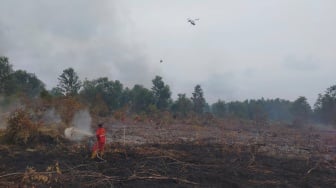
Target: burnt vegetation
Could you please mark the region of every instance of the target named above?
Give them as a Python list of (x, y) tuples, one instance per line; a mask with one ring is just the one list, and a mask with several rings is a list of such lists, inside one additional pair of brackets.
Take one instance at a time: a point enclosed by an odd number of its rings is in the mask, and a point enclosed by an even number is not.
[[(318, 99), (312, 109), (304, 96), (299, 97), (294, 101), (279, 99), (256, 99), (228, 102), (220, 100), (212, 104), (207, 103), (201, 85), (196, 85), (190, 98), (185, 94), (177, 94), (177, 98), (173, 100), (169, 85), (165, 84), (162, 77), (156, 76), (152, 81), (153, 85), (150, 90), (141, 85), (135, 85), (131, 88), (126, 87), (118, 80), (112, 81), (106, 77), (81, 81), (73, 68), (65, 69), (58, 78), (59, 84), (51, 90), (47, 90), (44, 84), (35, 75), (22, 70), (14, 70), (7, 57), (0, 57), (0, 101), (1, 105), (0, 134), (0, 187), (184, 187), (336, 187), (336, 181), (336, 146), (335, 130), (331, 127), (336, 126), (336, 86), (332, 86), (323, 93), (318, 95)], [(72, 142), (64, 137), (64, 129), (72, 125), (76, 112), (87, 109), (92, 119), (92, 126), (103, 121), (107, 131), (108, 142), (103, 160), (90, 160), (90, 146), (87, 139)]]

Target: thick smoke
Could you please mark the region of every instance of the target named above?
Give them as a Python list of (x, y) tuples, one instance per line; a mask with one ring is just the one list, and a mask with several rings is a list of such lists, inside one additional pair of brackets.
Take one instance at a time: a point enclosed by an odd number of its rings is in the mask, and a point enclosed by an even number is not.
[[(336, 1), (312, 1), (308, 3), (304, 0), (252, 1), (189, 1), (157, 1), (100, 0), (44, 1), (2, 0), (0, 8), (0, 55), (8, 56), (15, 69), (22, 69), (36, 74), (50, 89), (58, 84), (57, 78), (63, 70), (71, 66), (78, 74), (81, 80), (107, 77), (112, 80), (119, 80), (125, 85), (141, 84), (148, 87), (155, 75), (161, 75), (175, 89), (174, 93), (190, 93), (195, 84), (201, 84), (210, 102), (216, 102), (218, 98), (225, 100), (244, 100), (250, 98), (282, 98), (293, 100), (304, 94), (312, 104), (315, 100), (317, 95), (334, 82), (335, 59), (334, 46), (336, 39), (333, 35), (336, 31), (334, 21), (336, 17), (334, 9)], [(200, 22), (194, 27), (187, 22), (187, 17), (200, 18)], [(158, 63), (162, 57), (164, 63)]]
[(30, 2), (14, 0), (5, 0), (0, 7), (0, 55), (8, 56), (10, 60), (16, 69), (21, 69), (36, 73), (38, 77), (46, 83), (48, 89), (57, 86), (57, 77), (61, 74), (63, 70), (69, 67), (73, 67), (83, 81), (85, 78), (92, 79), (100, 77), (108, 77), (113, 80), (119, 80), (127, 86), (139, 83), (149, 82), (154, 76), (155, 70), (148, 65), (147, 57), (133, 35), (131, 20), (121, 2), (107, 0), (103, 0), (98, 2), (86, 0), (63, 1), (38, 1)]
[(94, 135), (93, 134), (91, 128), (91, 120), (92, 120), (88, 110), (82, 110), (78, 112), (77, 112), (74, 117), (72, 122), (73, 126), (69, 128), (65, 129), (65, 136), (70, 139), (73, 140), (81, 140), (86, 137)]
[(74, 115), (73, 122), (74, 127), (83, 131), (85, 131), (89, 133), (91, 132), (91, 123), (92, 119), (90, 115), (88, 110), (82, 110), (78, 112)]

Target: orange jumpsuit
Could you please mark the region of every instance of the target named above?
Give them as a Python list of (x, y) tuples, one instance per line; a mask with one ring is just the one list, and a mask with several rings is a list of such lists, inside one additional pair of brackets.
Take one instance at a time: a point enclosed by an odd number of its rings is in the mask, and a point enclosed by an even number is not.
[(104, 151), (104, 147), (106, 142), (106, 138), (105, 135), (106, 131), (105, 128), (101, 127), (97, 129), (96, 133), (97, 141), (93, 147), (93, 152), (95, 153), (99, 152), (102, 155)]

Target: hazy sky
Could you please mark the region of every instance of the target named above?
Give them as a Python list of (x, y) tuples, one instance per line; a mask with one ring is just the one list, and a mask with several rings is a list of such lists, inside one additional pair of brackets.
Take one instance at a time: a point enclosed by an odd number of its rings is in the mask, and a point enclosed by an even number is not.
[[(73, 67), (82, 80), (107, 76), (111, 80), (119, 80), (126, 86), (131, 87), (135, 84), (142, 84), (148, 88), (152, 86), (151, 80), (157, 75), (162, 76), (164, 82), (170, 86), (174, 98), (180, 93), (186, 93), (189, 98), (196, 85), (200, 84), (209, 103), (216, 102), (219, 98), (226, 101), (265, 98), (294, 100), (300, 96), (306, 96), (310, 103), (314, 103), (319, 93), (323, 93), (329, 87), (336, 84), (336, 51), (336, 0), (182, 0), (70, 0), (47, 1), (43, 0), (2, 0), (0, 8), (0, 55), (9, 57), (14, 69), (22, 69), (35, 74), (45, 83), (49, 90), (57, 85), (57, 78), (65, 68)], [(187, 18), (200, 18), (194, 27), (187, 22)]]

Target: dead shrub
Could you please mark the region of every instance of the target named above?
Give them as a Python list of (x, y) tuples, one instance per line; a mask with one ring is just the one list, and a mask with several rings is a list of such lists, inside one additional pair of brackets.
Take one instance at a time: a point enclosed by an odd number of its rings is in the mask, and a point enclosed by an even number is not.
[(7, 125), (8, 124), (3, 136), (5, 141), (12, 144), (21, 144), (26, 145), (32, 142), (33, 139), (37, 137), (39, 133), (38, 130), (39, 124), (32, 121), (29, 116), (29, 113), (22, 109), (19, 109), (10, 114)]
[(68, 126), (72, 121), (75, 114), (75, 113), (84, 108), (84, 107), (76, 98), (72, 97), (63, 97), (65, 98), (61, 98), (56, 101), (56, 107), (57, 111), (60, 115), (63, 122)]
[(162, 112), (160, 116), (161, 116), (161, 124), (164, 125), (169, 125), (173, 123), (173, 119), (171, 115), (168, 111), (163, 111), (165, 112)]
[(148, 122), (148, 118), (149, 119), (147, 114), (145, 113), (141, 113), (139, 114), (135, 114), (132, 119), (133, 119), (133, 123), (138, 124), (136, 123), (141, 123)]
[(126, 114), (124, 110), (122, 109), (118, 110), (116, 110), (113, 114), (114, 119), (118, 120), (119, 121), (123, 121), (121, 122), (125, 121), (125, 118)]
[(22, 183), (27, 186), (35, 187), (39, 187), (43, 185), (45, 186), (46, 185), (57, 184), (61, 183), (61, 176), (62, 174), (58, 161), (56, 161), (55, 164), (52, 164), (47, 167), (46, 171), (42, 172), (38, 172), (34, 167), (27, 167), (26, 170), (23, 175), (22, 179)]
[(42, 123), (33, 121), (33, 117), (30, 113), (23, 109), (18, 109), (10, 114), (7, 125), (6, 129), (0, 134), (1, 141), (8, 144), (12, 144), (24, 146), (35, 146), (39, 145), (50, 146), (54, 146), (63, 142), (62, 133), (54, 127), (45, 127)]

